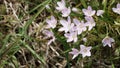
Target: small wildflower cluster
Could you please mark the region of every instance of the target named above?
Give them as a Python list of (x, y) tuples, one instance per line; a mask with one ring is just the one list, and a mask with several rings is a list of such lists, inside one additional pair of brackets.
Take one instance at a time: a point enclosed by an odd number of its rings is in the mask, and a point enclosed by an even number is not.
[(55, 8), (62, 13), (62, 17), (66, 17), (69, 16), (70, 12), (71, 14), (71, 10), (70, 7), (67, 8), (64, 0), (60, 1), (62, 2), (57, 2), (58, 7)]
[(73, 59), (79, 55), (80, 54), (82, 54), (83, 59), (85, 56), (91, 56), (91, 52), (90, 51), (92, 47), (91, 46), (89, 47), (83, 46), (85, 45), (80, 45), (80, 51), (74, 48), (73, 48), (71, 52), (68, 52), (73, 55), (74, 55), (72, 59)]
[[(84, 13), (86, 22), (84, 22), (84, 20), (79, 21), (77, 18), (74, 18), (72, 21), (69, 15), (67, 21), (63, 19), (60, 20), (60, 24), (64, 27), (62, 27), (57, 31), (64, 31), (65, 32), (64, 36), (67, 38), (67, 42), (73, 42), (71, 41), (77, 42), (77, 38), (78, 40), (77, 35), (79, 35), (83, 32), (87, 30), (87, 26), (89, 31), (92, 30), (92, 29), (95, 25), (96, 24), (92, 16), (96, 14), (94, 13), (97, 11), (93, 10), (92, 10), (91, 6), (87, 6), (89, 7), (86, 9), (82, 9), (83, 13)], [(103, 11), (101, 10), (99, 10), (98, 14), (97, 12), (98, 16), (103, 14)]]
[(53, 42), (55, 41), (55, 37), (52, 31), (47, 30), (43, 30), (43, 34), (46, 35), (45, 39), (50, 38), (51, 38), (47, 43), (47, 45), (49, 45)]
[[(62, 1), (57, 2), (57, 5), (56, 10), (57, 10), (62, 13), (62, 17), (64, 17), (58, 21), (54, 16), (51, 16), (50, 19), (46, 19), (46, 24), (47, 22), (46, 29), (48, 29), (52, 28), (52, 29), (56, 28), (57, 24), (57, 22), (59, 22), (60, 26), (61, 25), (59, 29), (57, 30), (60, 32), (64, 32), (64, 36), (67, 40), (67, 42), (74, 42), (74, 43), (78, 41), (78, 36), (82, 34), (83, 32), (87, 31), (91, 31), (93, 28), (94, 27), (96, 26), (96, 23), (94, 19), (95, 14), (97, 16), (101, 16), (102, 18), (102, 14), (103, 15), (105, 11), (103, 10), (93, 10), (91, 6), (89, 6), (85, 9), (86, 8), (82, 9), (82, 12), (84, 15), (85, 16), (83, 20), (78, 20), (80, 19), (70, 17), (71, 10), (74, 12), (78, 12), (80, 11), (76, 8), (75, 7), (71, 9), (72, 8), (70, 7), (66, 7), (66, 4), (64, 0), (60, 0)], [(86, 56), (91, 56), (91, 52), (89, 51), (93, 48), (90, 46), (86, 47), (85, 45), (80, 45), (80, 50), (73, 48), (72, 49), (71, 53), (70, 51), (69, 53), (73, 55), (73, 56), (72, 60), (73, 59), (79, 55), (80, 54), (82, 54), (83, 59)], [(112, 42), (116, 42), (115, 41), (114, 39), (107, 36), (102, 40), (103, 46), (109, 45), (107, 46), (111, 47), (112, 46)], [(49, 46), (50, 44), (51, 43), (55, 41), (55, 37), (52, 31), (46, 30), (44, 30), (43, 33), (48, 37), (52, 37), (52, 38), (48, 43)], [(112, 8), (113, 12), (118, 13), (116, 14), (120, 14), (120, 4), (117, 4), (117, 8)], [(83, 41), (86, 42), (87, 42), (87, 38), (83, 38)], [(66, 19), (65, 17), (67, 17), (67, 21)]]
[(82, 68), (120, 68), (120, 0), (0, 0), (0, 68), (15, 68), (19, 67), (28, 68)]
[[(57, 23), (57, 21), (54, 16), (51, 16), (50, 19), (46, 19), (46, 22), (47, 24), (45, 28), (48, 29), (52, 28), (53, 29), (56, 27)], [(46, 38), (51, 38), (47, 43), (47, 45), (49, 45), (56, 40), (55, 39), (54, 33), (50, 30), (43, 30), (43, 34), (47, 36), (44, 38), (48, 39)]]

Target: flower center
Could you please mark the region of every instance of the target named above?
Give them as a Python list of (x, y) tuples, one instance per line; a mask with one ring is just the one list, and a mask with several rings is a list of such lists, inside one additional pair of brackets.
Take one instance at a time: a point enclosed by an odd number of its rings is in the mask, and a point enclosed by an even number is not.
[(87, 49), (84, 49), (83, 52), (86, 53), (87, 51)]

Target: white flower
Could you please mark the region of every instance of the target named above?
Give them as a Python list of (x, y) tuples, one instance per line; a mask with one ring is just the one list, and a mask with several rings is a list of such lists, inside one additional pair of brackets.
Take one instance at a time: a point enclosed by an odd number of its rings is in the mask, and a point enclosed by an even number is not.
[(116, 7), (117, 8), (112, 8), (113, 12), (118, 13), (116, 14), (120, 14), (120, 4), (118, 3)]
[(82, 33), (82, 32), (87, 30), (86, 25), (83, 20), (82, 22), (81, 20), (81, 23), (78, 19), (74, 18), (73, 21), (75, 23), (77, 32), (78, 32), (78, 35)]
[(61, 12), (62, 12), (62, 17), (66, 17), (69, 16), (70, 12), (71, 14), (71, 10), (69, 6), (68, 8), (64, 8)]
[(104, 10), (97, 10), (97, 14), (95, 15), (100, 16), (104, 13)]
[(83, 46), (85, 45), (80, 45), (80, 50), (73, 48), (72, 47), (72, 51), (68, 53), (73, 55), (73, 58), (72, 59), (76, 58), (79, 54), (82, 54), (83, 59), (85, 56), (91, 56), (91, 52), (90, 51), (92, 47), (91, 46), (89, 47)]
[(91, 46), (89, 47), (83, 46), (85, 45), (80, 45), (80, 55), (81, 53), (83, 58), (86, 56), (91, 56), (91, 52), (90, 51), (92, 47)]
[(110, 36), (107, 36), (102, 40), (103, 46), (109, 45), (107, 46), (111, 47), (112, 43), (116, 41), (114, 39), (109, 37)]
[(78, 50), (74, 48), (73, 47), (71, 52), (68, 53), (73, 55), (73, 58), (72, 59), (76, 58), (79, 54), (79, 50)]
[(48, 30), (43, 30), (43, 34), (46, 36), (45, 39), (50, 38), (51, 38), (47, 43), (47, 45), (49, 45), (53, 42), (55, 41), (55, 37), (53, 32)]
[(66, 17), (69, 16), (70, 12), (71, 14), (71, 10), (70, 7), (67, 8), (64, 0), (60, 1), (62, 2), (57, 2), (58, 7), (55, 8), (62, 13), (62, 17)]
[(82, 9), (82, 13), (83, 11), (84, 15), (89, 16), (93, 16), (94, 15), (96, 11), (94, 10), (92, 10), (91, 6), (88, 6), (87, 9)]
[(73, 22), (72, 24), (71, 21), (70, 17), (68, 17), (67, 21), (63, 19), (59, 21), (61, 22), (59, 23), (61, 23), (63, 27), (62, 27), (57, 31), (65, 31), (65, 33), (71, 31), (71, 30), (74, 26)]
[(57, 21), (54, 16), (51, 16), (51, 19), (46, 19), (47, 24), (48, 24), (46, 28), (55, 28), (57, 24)]
[(54, 33), (51, 31), (47, 30), (43, 30), (42, 34), (43, 33), (45, 36), (46, 34), (46, 38), (53, 37), (54, 37)]
[(61, 11), (66, 8), (65, 4), (66, 5), (64, 0), (59, 1), (61, 2), (57, 2), (58, 7), (55, 8), (59, 11)]
[(73, 42), (71, 41), (77, 42), (78, 38), (77, 37), (77, 32), (69, 32), (71, 33), (67, 33), (63, 35), (67, 38), (67, 42)]
[(87, 22), (86, 21), (86, 26), (90, 27), (87, 29), (90, 31), (96, 24), (93, 18), (91, 17), (85, 17), (85, 18)]

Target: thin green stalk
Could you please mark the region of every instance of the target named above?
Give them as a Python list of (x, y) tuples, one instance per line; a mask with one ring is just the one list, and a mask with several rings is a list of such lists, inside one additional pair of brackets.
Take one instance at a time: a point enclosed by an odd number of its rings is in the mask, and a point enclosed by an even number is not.
[(106, 10), (107, 4), (107, 0), (103, 0), (102, 5), (103, 3), (104, 9), (105, 12)]

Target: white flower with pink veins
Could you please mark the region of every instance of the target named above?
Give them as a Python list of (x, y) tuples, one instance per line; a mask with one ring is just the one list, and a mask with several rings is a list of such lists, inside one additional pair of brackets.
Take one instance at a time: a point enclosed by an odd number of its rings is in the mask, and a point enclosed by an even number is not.
[(73, 42), (71, 41), (77, 42), (78, 38), (77, 37), (77, 32), (72, 31), (69, 33), (67, 33), (63, 35), (67, 38), (67, 42)]
[(64, 0), (59, 1), (61, 2), (57, 2), (57, 5), (59, 5), (55, 8), (59, 11), (61, 11), (66, 8), (66, 5)]
[(55, 37), (53, 32), (48, 30), (43, 30), (43, 34), (45, 35), (45, 39), (50, 38), (51, 38), (47, 43), (47, 45), (49, 45), (53, 42), (54, 42), (56, 38)]
[(57, 23), (57, 21), (54, 16), (51, 16), (51, 19), (46, 19), (47, 27), (45, 28), (53, 28), (54, 29), (56, 27)]
[(76, 30), (78, 34), (78, 35), (82, 33), (82, 32), (87, 30), (86, 23), (85, 25), (84, 21), (81, 21), (81, 23), (78, 19), (74, 18), (73, 21), (74, 22), (76, 26)]
[(95, 11), (96, 12), (94, 9), (93, 11), (91, 6), (88, 6), (87, 9), (82, 9), (82, 13), (83, 12), (85, 16), (91, 16), (95, 15)]
[(118, 13), (116, 14), (120, 14), (120, 4), (118, 3), (116, 7), (117, 8), (112, 8), (113, 12)]
[(56, 9), (62, 13), (62, 17), (68, 17), (71, 12), (71, 11), (70, 7), (67, 8), (64, 0), (59, 1), (61, 2), (57, 2), (58, 7), (57, 5)]
[(86, 56), (91, 56), (91, 52), (90, 51), (92, 47), (91, 46), (89, 47), (83, 46), (85, 45), (80, 45), (80, 55), (81, 53), (83, 58)]
[(91, 56), (91, 52), (90, 51), (92, 47), (91, 46), (87, 47), (83, 45), (80, 45), (80, 50), (73, 48), (72, 47), (72, 51), (68, 53), (73, 55), (73, 58), (72, 59), (76, 58), (79, 54), (83, 54), (82, 55), (83, 58), (87, 56)]
[(86, 21), (86, 26), (88, 26), (88, 30), (90, 31), (96, 24), (93, 18), (91, 17), (85, 17), (85, 19), (87, 22)]
[(73, 27), (74, 27), (74, 23), (71, 23), (71, 20), (69, 16), (67, 20), (67, 21), (63, 19), (61, 21), (60, 19), (60, 24), (64, 27), (59, 28), (58, 32), (59, 31), (65, 31), (65, 33), (70, 32)]
[(114, 39), (109, 37), (110, 36), (107, 36), (102, 40), (103, 46), (107, 46), (107, 44), (110, 48), (111, 47), (113, 42), (115, 42), (115, 40)]

